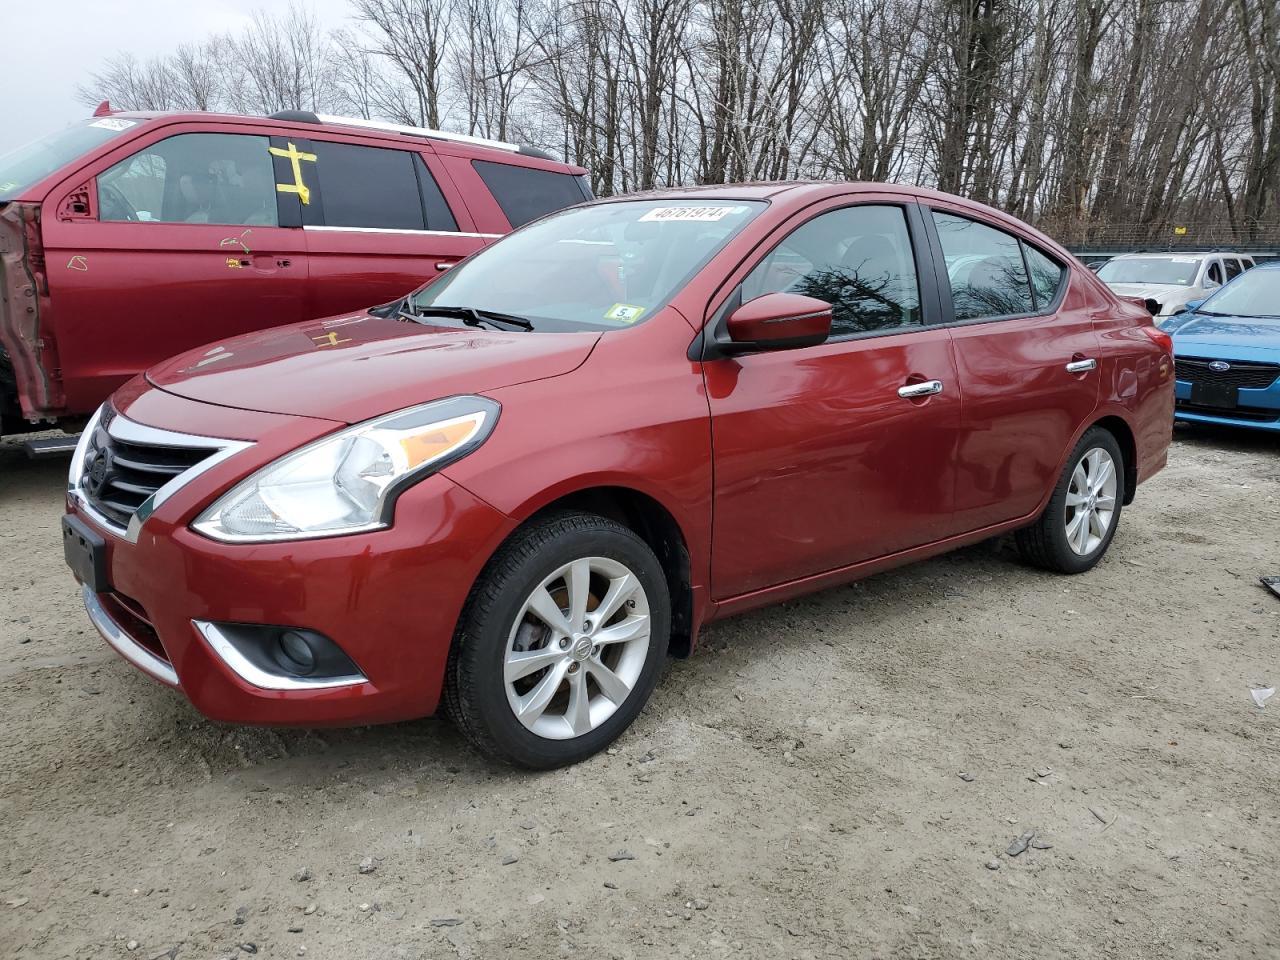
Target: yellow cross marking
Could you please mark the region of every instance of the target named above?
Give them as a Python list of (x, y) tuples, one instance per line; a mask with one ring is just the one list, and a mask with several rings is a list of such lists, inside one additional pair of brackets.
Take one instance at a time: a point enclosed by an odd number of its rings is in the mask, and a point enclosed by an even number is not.
[(347, 342), (351, 342), (351, 338), (339, 339), (337, 333), (332, 332), (319, 336), (312, 336), (311, 338), (319, 347), (334, 346)]
[(293, 142), (288, 142), (288, 150), (269, 146), (269, 152), (273, 155), (288, 158), (291, 162), (294, 184), (276, 184), (278, 192), (297, 193), (302, 204), (309, 204), (310, 191), (303, 180), (300, 164), (302, 160), (316, 162), (316, 154), (300, 152)]

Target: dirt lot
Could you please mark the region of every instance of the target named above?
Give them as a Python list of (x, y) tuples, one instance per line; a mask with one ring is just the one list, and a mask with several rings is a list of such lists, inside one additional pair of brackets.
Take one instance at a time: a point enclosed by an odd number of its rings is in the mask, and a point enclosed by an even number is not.
[[(612, 754), (552, 775), (523, 775), (479, 761), (441, 721), (322, 733), (218, 727), (114, 656), (89, 627), (60, 554), (57, 528), (65, 461), (29, 463), (11, 442), (0, 447), (0, 956), (28, 958), (335, 958), (760, 957), (1280, 957), (1280, 696), (1258, 709), (1250, 685), (1280, 685), (1280, 602), (1257, 585), (1259, 573), (1280, 573), (1280, 443), (1273, 439), (1180, 430), (1169, 468), (1139, 494), (1106, 561), (1088, 575), (1067, 580), (1020, 567), (1007, 552), (987, 545), (713, 627), (693, 659), (671, 664), (648, 710)], [(1007, 856), (1010, 841), (1029, 830), (1050, 847)]]

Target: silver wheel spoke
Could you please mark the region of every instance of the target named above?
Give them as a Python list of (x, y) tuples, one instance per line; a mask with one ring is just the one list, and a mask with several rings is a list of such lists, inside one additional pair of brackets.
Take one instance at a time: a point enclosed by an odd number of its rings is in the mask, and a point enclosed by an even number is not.
[(1067, 491), (1065, 502), (1065, 506), (1070, 508), (1075, 507), (1079, 507), (1085, 500), (1085, 496), (1072, 488)]
[(593, 642), (598, 645), (608, 645), (628, 642), (643, 637), (647, 637), (649, 633), (649, 620), (647, 616), (632, 615), (621, 622), (605, 629), (597, 631), (592, 637)]
[(598, 660), (593, 660), (589, 662), (588, 668), (604, 695), (616, 705), (621, 705), (630, 692), (631, 687), (615, 673)]
[(551, 668), (546, 674), (528, 694), (520, 699), (519, 718), (526, 723), (531, 723), (541, 717), (556, 693), (567, 672), (568, 664), (563, 662)]
[(606, 594), (592, 614), (593, 621), (598, 625), (603, 625), (613, 616), (622, 605), (639, 588), (639, 582), (632, 574), (628, 573), (624, 576), (612, 581)]
[(569, 606), (569, 621), (574, 631), (582, 631), (590, 589), (590, 561), (582, 558), (572, 564), (566, 578)]
[(1089, 527), (1092, 534), (1100, 539), (1103, 537), (1106, 531), (1106, 525), (1096, 510), (1089, 513)]
[[(634, 691), (645, 669), (651, 636), (650, 603), (639, 577), (623, 563), (608, 556), (583, 556), (546, 571), (545, 579), (531, 591), (510, 627), (502, 667), (507, 703), (520, 723), (535, 735), (550, 740), (570, 740), (587, 734), (607, 721)], [(602, 647), (609, 649), (609, 667), (598, 657)], [(586, 609), (598, 598), (595, 610)], [(611, 618), (619, 622), (603, 627)]]
[(1096, 509), (1109, 512), (1113, 510), (1115, 506), (1115, 496), (1099, 495), (1096, 501)]
[(1081, 510), (1076, 512), (1075, 516), (1067, 526), (1066, 531), (1068, 539), (1073, 548), (1078, 552), (1083, 552), (1083, 533), (1086, 528), (1086, 522), (1087, 514), (1085, 510)]
[(1088, 477), (1085, 471), (1084, 464), (1083, 460), (1075, 467), (1070, 484), (1070, 488), (1074, 489), (1082, 495), (1086, 493), (1089, 488)]
[(1090, 475), (1090, 488), (1091, 492), (1097, 493), (1101, 491), (1112, 474), (1113, 466), (1109, 458), (1098, 463), (1094, 468)]
[(569, 675), (570, 694), (566, 718), (574, 736), (579, 736), (590, 731), (592, 727), (590, 715), (590, 704), (586, 681), (585, 671), (579, 669), (576, 673)]
[(565, 653), (553, 642), (550, 646), (537, 650), (513, 652), (507, 655), (504, 674), (506, 682), (510, 683), (565, 658)]
[(564, 614), (544, 586), (537, 588), (527, 603), (528, 609), (556, 633), (567, 635), (573, 632)]

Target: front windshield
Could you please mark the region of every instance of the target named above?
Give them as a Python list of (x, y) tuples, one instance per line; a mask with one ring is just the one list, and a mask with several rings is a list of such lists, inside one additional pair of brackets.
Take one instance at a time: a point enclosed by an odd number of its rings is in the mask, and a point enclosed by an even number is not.
[(71, 161), (135, 126), (138, 121), (114, 117), (102, 117), (80, 122), (0, 155), (0, 202), (14, 199), (24, 190)]
[(1254, 269), (1241, 275), (1203, 302), (1198, 312), (1235, 316), (1280, 318), (1280, 269)]
[(1191, 286), (1200, 268), (1201, 259), (1194, 257), (1166, 256), (1125, 259), (1113, 259), (1102, 266), (1097, 272), (1098, 278), (1109, 284), (1158, 284)]
[(408, 309), (430, 315), (431, 308), (461, 308), (516, 316), (532, 322), (534, 329), (556, 331), (621, 329), (646, 321), (765, 206), (759, 201), (732, 200), (718, 201), (634, 200), (591, 205), (567, 210), (522, 228), (474, 256), (410, 298)]

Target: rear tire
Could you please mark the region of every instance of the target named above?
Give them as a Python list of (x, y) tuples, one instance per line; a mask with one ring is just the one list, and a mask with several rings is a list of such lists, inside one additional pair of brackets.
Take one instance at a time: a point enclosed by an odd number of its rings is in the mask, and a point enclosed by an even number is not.
[(486, 566), (472, 590), (460, 619), (446, 669), (443, 706), (450, 719), (474, 746), (491, 757), (533, 769), (549, 769), (578, 762), (605, 748), (633, 722), (655, 687), (670, 640), (671, 607), (665, 575), (655, 554), (635, 532), (609, 519), (592, 514), (565, 512), (551, 515), (516, 532)]
[(1083, 573), (1096, 565), (1108, 549), (1118, 527), (1126, 491), (1124, 487), (1125, 469), (1122, 451), (1113, 434), (1100, 427), (1091, 427), (1073, 450), (1045, 509), (1034, 524), (1016, 532), (1015, 541), (1020, 553), (1027, 562), (1045, 569), (1067, 574)]

